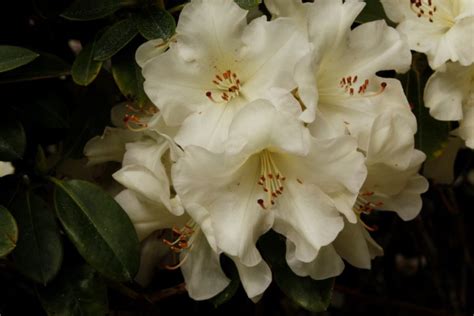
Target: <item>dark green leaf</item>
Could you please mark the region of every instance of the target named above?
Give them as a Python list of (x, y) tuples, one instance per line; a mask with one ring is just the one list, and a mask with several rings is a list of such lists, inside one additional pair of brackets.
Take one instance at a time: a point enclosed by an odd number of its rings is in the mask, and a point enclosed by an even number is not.
[(63, 255), (63, 251), (59, 233), (55, 220), (54, 214), (42, 199), (30, 192), (26, 192), (17, 196), (13, 202), (12, 207), (13, 214), (18, 224), (20, 234), (17, 246), (13, 252), (13, 257), (16, 268), (22, 273), (33, 280), (42, 284), (46, 284), (54, 278), (58, 272), (61, 266)]
[(41, 55), (32, 62), (26, 65), (5, 73), (0, 74), (0, 83), (15, 82), (27, 81), (34, 80), (52, 78), (68, 75), (70, 74), (70, 65), (60, 58), (54, 55), (46, 53), (41, 53)]
[(133, 5), (136, 1), (130, 0), (75, 0), (72, 5), (61, 14), (61, 16), (67, 19), (74, 20), (79, 20), (84, 21), (98, 19), (105, 17), (112, 14), (116, 11), (122, 7), (129, 5)]
[(263, 236), (259, 242), (262, 246), (262, 253), (264, 258), (270, 265), (273, 272), (274, 280), (281, 290), (292, 300), (299, 305), (308, 310), (314, 312), (318, 312), (325, 311), (329, 305), (331, 301), (332, 292), (334, 284), (334, 278), (316, 281), (308, 277), (300, 277), (293, 273), (286, 263), (285, 254), (285, 243), (281, 235), (271, 232)]
[(128, 47), (112, 58), (112, 71), (113, 77), (118, 87), (123, 95), (137, 106), (141, 107), (150, 101), (145, 93), (143, 86), (144, 80), (141, 69), (136, 62), (134, 56), (134, 50), (132, 47)]
[(357, 22), (362, 23), (378, 20), (384, 19), (389, 25), (391, 21), (387, 18), (380, 0), (366, 0), (366, 5), (363, 10), (356, 19)]
[(234, 0), (241, 8), (246, 9), (248, 10), (258, 6), (261, 2), (261, 0)]
[(129, 43), (138, 33), (134, 22), (132, 18), (128, 18), (120, 21), (116, 23), (106, 30), (97, 42), (94, 53), (94, 60), (103, 61), (109, 59)]
[(216, 309), (223, 304), (227, 302), (236, 294), (238, 289), (240, 285), (240, 281), (237, 269), (232, 261), (228, 258), (224, 256), (221, 256), (222, 265), (229, 268), (225, 269), (227, 275), (231, 280), (228, 286), (220, 293), (214, 297), (210, 299), (210, 300)]
[(5, 120), (0, 126), (0, 161), (10, 161), (18, 159), (22, 159), (25, 150), (26, 142), (26, 138), (23, 127), (20, 123), (14, 120)]
[(11, 70), (29, 63), (40, 55), (27, 49), (21, 47), (2, 45), (0, 45), (0, 73)]
[(77, 316), (88, 315), (99, 316), (106, 315), (108, 311), (107, 289), (103, 281), (91, 267), (87, 266), (79, 266), (72, 268), (64, 269), (60, 274), (56, 280), (44, 288), (38, 288), (37, 291), (42, 305), (49, 316)]
[(83, 48), (79, 54), (76, 58), (72, 66), (72, 70), (71, 70), (73, 81), (79, 85), (86, 86), (93, 82), (99, 73), (101, 69), (102, 65), (102, 61), (95, 61), (93, 58), (95, 53), (96, 41), (94, 40)]
[(140, 12), (134, 16), (136, 25), (139, 31), (142, 36), (149, 40), (161, 38), (162, 39), (167, 39), (172, 36), (175, 32), (176, 24), (174, 19), (172, 15), (168, 12), (164, 10), (157, 8), (153, 8), (148, 10)]
[(8, 210), (0, 205), (0, 257), (4, 256), (11, 252), (16, 246), (18, 238), (18, 228), (15, 220)]
[(113, 198), (97, 186), (85, 181), (77, 180), (63, 181), (51, 179), (56, 185), (54, 200), (57, 214), (68, 236), (85, 260), (101, 273), (109, 278), (119, 281), (131, 280), (138, 270), (139, 262), (139, 242), (132, 223), (126, 214)]
[(423, 98), (424, 88), (428, 79), (432, 73), (432, 71), (427, 63), (426, 56), (422, 54), (416, 53), (413, 56), (413, 63), (409, 72), (399, 77), (404, 86), (405, 92), (416, 116), (418, 125), (417, 134), (415, 135), (416, 147), (425, 153), (428, 159), (433, 159), (440, 155), (447, 142), (450, 131), (450, 122), (439, 121), (431, 117), (429, 110), (424, 105)]

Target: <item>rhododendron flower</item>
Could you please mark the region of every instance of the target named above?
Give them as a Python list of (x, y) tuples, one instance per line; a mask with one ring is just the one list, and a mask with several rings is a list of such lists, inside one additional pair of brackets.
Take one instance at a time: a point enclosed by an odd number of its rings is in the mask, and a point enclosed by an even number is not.
[(399, 23), (396, 29), (407, 38), (410, 49), (427, 54), (430, 66), (434, 69), (438, 68), (448, 61), (458, 62), (466, 66), (471, 64), (474, 60), (474, 42), (472, 38), (474, 31), (474, 2), (471, 0), (381, 0), (387, 15), (392, 21)]
[(295, 63), (306, 51), (304, 39), (290, 19), (281, 19), (268, 22), (265, 17), (256, 18), (247, 26), (246, 17), (247, 11), (242, 9), (231, 0), (214, 1), (208, 0), (193, 0), (182, 10), (176, 31), (175, 43), (171, 43), (168, 51), (149, 60), (143, 65), (144, 87), (147, 94), (160, 110), (166, 123), (171, 126), (182, 126), (174, 140), (181, 146), (198, 145), (217, 151), (227, 138), (229, 126), (234, 116), (250, 101), (260, 98), (276, 99), (296, 88), (292, 75)]
[(466, 67), (460, 65), (456, 63), (448, 63), (445, 70), (437, 71), (431, 76), (426, 85), (424, 95), (425, 105), (430, 109), (430, 113), (435, 119), (446, 121), (460, 121), (460, 127), (454, 132), (466, 141), (467, 146), (474, 149), (474, 65)]
[(313, 130), (335, 130), (337, 135), (344, 134), (346, 130), (357, 139), (367, 139), (367, 135), (360, 135), (368, 132), (375, 117), (382, 112), (397, 111), (411, 119), (412, 130), (416, 130), (416, 123), (410, 111), (409, 106), (399, 80), (379, 77), (376, 73), (383, 70), (394, 70), (402, 72), (410, 68), (411, 56), (410, 51), (396, 30), (387, 26), (383, 20), (363, 24), (351, 30), (351, 26), (364, 5), (361, 1), (318, 0), (308, 6), (307, 22), (309, 39), (313, 46), (313, 51), (307, 55), (297, 64), (295, 77), (298, 84), (298, 96), (306, 108), (300, 117), (304, 122), (315, 122), (309, 127)]
[(184, 156), (177, 161), (172, 170), (173, 184), (187, 211), (193, 217), (211, 221), (219, 248), (231, 256), (240, 258), (243, 264), (250, 267), (263, 262), (255, 244), (259, 237), (271, 228), (280, 233), (295, 244), (297, 259), (306, 262), (314, 260), (320, 248), (332, 242), (343, 226), (343, 213), (352, 221), (357, 221), (352, 207), (366, 175), (362, 154), (358, 153), (356, 141), (348, 135), (329, 140), (313, 139), (301, 122), (290, 113), (279, 111), (266, 100), (257, 100), (248, 105), (237, 115), (232, 124), (226, 148), (223, 152), (215, 153), (196, 146), (186, 146)]

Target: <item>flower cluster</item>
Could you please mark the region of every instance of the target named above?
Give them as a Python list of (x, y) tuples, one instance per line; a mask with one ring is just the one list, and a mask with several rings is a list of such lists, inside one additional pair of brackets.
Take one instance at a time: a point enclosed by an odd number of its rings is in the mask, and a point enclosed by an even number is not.
[(430, 65), (435, 72), (426, 84), (424, 95), (425, 104), (430, 110), (430, 114), (436, 119), (446, 121), (459, 121), (459, 128), (453, 132), (465, 140), (468, 147), (474, 148), (474, 0), (381, 0), (387, 15), (390, 19), (398, 24), (397, 29), (402, 35), (406, 36), (410, 49), (426, 54)]
[(147, 109), (124, 105), (115, 108), (112, 117), (116, 127), (107, 129), (103, 136), (92, 139), (84, 149), (92, 164), (110, 160), (122, 162), (122, 168), (112, 176), (126, 188), (115, 198), (131, 218), (141, 241), (157, 230), (169, 229), (169, 233), (162, 241), (176, 257), (177, 261), (166, 266), (170, 269), (181, 268), (190, 297), (198, 300), (207, 299), (221, 292), (230, 283), (219, 262), (221, 253), (233, 260), (246, 293), (252, 300), (257, 300), (271, 283), (272, 273), (256, 245), (258, 238), (272, 229), (286, 238), (286, 262), (297, 275), (323, 279), (339, 275), (344, 267), (343, 259), (355, 267), (370, 268), (372, 258), (382, 254), (382, 249), (368, 234), (375, 228), (365, 223), (373, 211), (395, 211), (404, 221), (414, 218), (422, 208), (420, 194), (427, 190), (427, 181), (417, 173), (426, 156), (414, 148), (416, 122), (399, 80), (380, 77), (378, 73), (386, 70), (407, 71), (412, 63), (409, 46), (398, 32), (383, 21), (369, 22), (350, 29), (366, 3), (359, 0), (316, 0), (312, 3), (303, 3), (299, 0), (264, 0), (273, 18), (269, 21), (264, 15), (247, 22), (247, 13), (231, 0), (192, 0), (181, 13), (175, 35), (167, 42), (160, 40), (147, 42), (138, 49), (136, 57), (145, 78), (144, 89), (154, 105)]

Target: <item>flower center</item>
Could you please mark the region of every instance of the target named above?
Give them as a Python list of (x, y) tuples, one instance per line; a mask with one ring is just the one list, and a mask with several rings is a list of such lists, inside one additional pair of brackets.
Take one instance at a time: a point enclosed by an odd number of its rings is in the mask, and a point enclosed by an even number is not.
[(283, 193), (284, 188), (283, 184), (286, 179), (277, 167), (272, 157), (271, 153), (267, 150), (263, 150), (260, 154), (260, 175), (259, 180), (257, 184), (263, 187), (263, 191), (266, 192), (266, 199), (258, 199), (257, 202), (264, 210), (270, 207), (275, 204), (276, 198)]
[(216, 88), (215, 87), (215, 91), (207, 91), (206, 95), (212, 102), (217, 103), (227, 102), (236, 97), (240, 95), (241, 82), (236, 73), (231, 71), (232, 70), (228, 70), (220, 74), (216, 74), (212, 82)]
[(358, 196), (354, 206), (353, 210), (359, 219), (362, 224), (367, 230), (371, 231), (375, 231), (379, 228), (376, 226), (370, 226), (365, 223), (361, 218), (362, 214), (368, 215), (371, 214), (374, 210), (383, 205), (383, 202), (372, 202), (367, 199), (374, 195), (374, 192), (370, 191), (364, 191), (366, 192), (361, 192)]
[(452, 18), (447, 14), (440, 14), (438, 7), (434, 4), (434, 0), (410, 0), (411, 10), (416, 14), (418, 18), (423, 18), (427, 19), (430, 23), (434, 23), (435, 19), (445, 24), (449, 27), (453, 26), (454, 22)]
[(386, 82), (382, 82), (378, 91), (366, 94), (367, 89), (369, 84), (369, 80), (367, 79), (364, 80), (363, 83), (357, 83), (358, 79), (357, 75), (351, 76), (344, 77), (340, 80), (339, 84), (343, 91), (351, 96), (352, 96), (356, 93), (362, 96), (373, 96), (381, 94), (385, 89), (387, 85)]
[(195, 236), (198, 232), (199, 228), (196, 223), (192, 219), (181, 228), (173, 227), (172, 232), (173, 237), (171, 240), (163, 239), (163, 243), (167, 245), (174, 254), (180, 254), (187, 250), (187, 252), (184, 257), (175, 265), (168, 265), (165, 267), (169, 270), (174, 270), (182, 266), (186, 260), (188, 256), (189, 252), (192, 248), (192, 242)]
[(148, 108), (142, 107), (136, 108), (131, 105), (127, 104), (126, 107), (128, 111), (124, 116), (123, 121), (125, 125), (129, 130), (138, 132), (144, 130), (148, 128), (148, 124), (140, 117), (142, 116), (149, 117), (154, 115), (158, 111), (156, 107), (152, 106)]

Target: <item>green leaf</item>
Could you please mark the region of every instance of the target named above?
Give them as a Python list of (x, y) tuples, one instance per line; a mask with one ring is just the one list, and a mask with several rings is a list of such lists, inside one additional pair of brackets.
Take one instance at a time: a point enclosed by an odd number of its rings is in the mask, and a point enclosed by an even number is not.
[(128, 47), (112, 58), (112, 74), (116, 84), (123, 95), (137, 106), (142, 107), (147, 104), (149, 100), (143, 88), (144, 78), (142, 74), (141, 69), (136, 62), (134, 56), (135, 51), (134, 51), (133, 47)]
[(71, 66), (59, 57), (51, 54), (42, 52), (40, 56), (30, 63), (26, 65), (5, 73), (0, 73), (0, 83), (18, 82), (52, 78), (68, 75), (70, 74)]
[(97, 186), (85, 181), (77, 180), (63, 181), (52, 179), (56, 186), (54, 198), (57, 215), (63, 225), (68, 236), (86, 261), (102, 274), (117, 281), (127, 281), (132, 279), (138, 270), (139, 264), (139, 242), (132, 223), (126, 214), (113, 198)]
[(18, 228), (15, 220), (11, 214), (7, 209), (0, 205), (0, 257), (5, 256), (11, 252), (16, 246), (18, 238)]
[(0, 124), (0, 161), (10, 161), (18, 159), (22, 159), (25, 150), (26, 144), (26, 138), (23, 127), (19, 121), (13, 120), (8, 119)]
[(42, 199), (30, 192), (26, 192), (17, 196), (13, 202), (11, 208), (14, 216), (18, 224), (20, 234), (17, 245), (12, 254), (15, 265), (18, 270), (25, 275), (35, 281), (42, 284), (46, 284), (54, 278), (60, 269), (63, 257), (63, 251), (59, 233), (53, 213)]
[(108, 306), (107, 289), (103, 281), (91, 267), (85, 265), (64, 269), (59, 275), (56, 280), (44, 288), (37, 288), (37, 292), (43, 307), (49, 316), (71, 316), (94, 315), (100, 316), (108, 314)]
[(227, 276), (232, 280), (227, 287), (223, 291), (212, 298), (210, 300), (216, 309), (223, 304), (227, 302), (236, 294), (238, 290), (240, 285), (240, 281), (237, 269), (234, 263), (229, 258), (225, 256), (221, 256), (222, 266), (227, 267), (226, 272)]
[(95, 61), (93, 58), (95, 53), (96, 41), (94, 40), (83, 48), (79, 54), (76, 58), (72, 66), (72, 70), (71, 71), (74, 82), (79, 85), (86, 86), (93, 82), (99, 73), (103, 64), (102, 61)]
[(258, 6), (261, 2), (261, 0), (234, 0), (240, 7), (244, 9), (249, 10), (253, 8)]
[(139, 13), (134, 16), (135, 22), (139, 32), (145, 38), (149, 40), (156, 39), (160, 38), (165, 40), (172, 36), (175, 32), (176, 24), (174, 19), (172, 15), (168, 12), (164, 10), (157, 8), (150, 8), (149, 10), (143, 11)]
[(332, 292), (334, 284), (334, 278), (323, 280), (314, 280), (309, 277), (301, 277), (296, 275), (287, 265), (285, 257), (285, 242), (283, 237), (277, 233), (269, 232), (260, 239), (259, 243), (262, 247), (262, 254), (266, 261), (270, 264), (273, 274), (274, 280), (281, 290), (294, 302), (304, 308), (312, 312), (318, 312), (325, 311), (329, 305), (331, 301)]
[(118, 52), (130, 42), (138, 33), (138, 31), (132, 18), (128, 18), (120, 21), (116, 23), (106, 30), (96, 43), (96, 47), (94, 53), (94, 60), (102, 61), (106, 60), (110, 58)]
[(27, 49), (21, 47), (2, 45), (0, 45), (0, 73), (11, 70), (29, 63), (35, 59), (40, 55)]
[(390, 20), (387, 18), (380, 0), (366, 0), (366, 5), (363, 10), (356, 19), (357, 22), (362, 23), (378, 20), (384, 19), (388, 24), (391, 24)]
[(71, 6), (64, 11), (61, 15), (63, 17), (70, 20), (77, 20), (86, 21), (90, 20), (99, 19), (107, 16), (112, 14), (122, 7), (129, 5), (133, 5), (136, 1), (130, 0), (75, 0)]
[(415, 142), (416, 148), (422, 151), (427, 155), (427, 159), (432, 159), (438, 157), (442, 152), (447, 143), (450, 131), (450, 122), (439, 121), (431, 117), (429, 110), (425, 107), (423, 99), (424, 90), (426, 83), (432, 72), (429, 66), (425, 54), (414, 53), (412, 66), (409, 72), (399, 77), (404, 87), (409, 102), (412, 107), (418, 123), (417, 133), (415, 136)]

